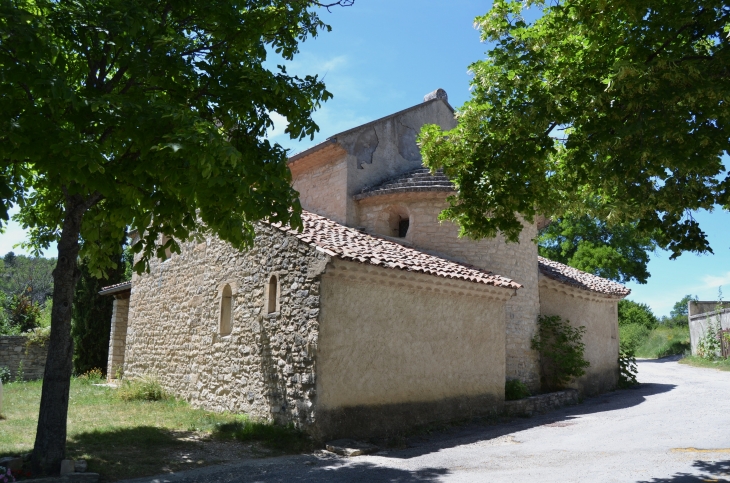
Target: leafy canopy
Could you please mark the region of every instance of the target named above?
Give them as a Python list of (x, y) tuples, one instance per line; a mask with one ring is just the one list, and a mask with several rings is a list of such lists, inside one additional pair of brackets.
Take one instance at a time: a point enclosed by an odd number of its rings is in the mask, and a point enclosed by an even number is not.
[(637, 325), (643, 327), (648, 330), (654, 329), (657, 325), (658, 321), (651, 309), (647, 304), (635, 302), (627, 299), (623, 299), (618, 302), (618, 322), (620, 326)]
[[(471, 99), (458, 110), (458, 127), (445, 133), (435, 125), (424, 126), (419, 137), (426, 165), (444, 169), (460, 188), (441, 217), (460, 223), (462, 234), (477, 238), (494, 236), (499, 230), (514, 242), (522, 228), (521, 217), (531, 222), (536, 216), (590, 215), (615, 225), (633, 223), (637, 232), (655, 236), (659, 246), (673, 251), (672, 258), (687, 250), (711, 251), (705, 235), (691, 215), (691, 210), (711, 209), (717, 204), (728, 207), (730, 182), (720, 158), (730, 147), (730, 37), (730, 5), (720, 0), (559, 0), (548, 4), (541, 0), (496, 0), (487, 15), (476, 19), (483, 41), (495, 43), (486, 58), (469, 66), (474, 75)], [(525, 21), (524, 9), (532, 7), (543, 9), (537, 21)]]
[[(33, 247), (44, 250), (59, 239), (62, 223), (71, 205), (86, 209), (81, 228), (82, 256), (90, 259), (92, 273), (113, 265), (112, 258), (128, 224), (139, 231), (142, 242), (134, 248), (144, 253), (136, 268), (142, 271), (151, 255), (163, 256), (166, 248), (179, 252), (177, 241), (187, 239), (194, 232), (209, 229), (239, 248), (253, 240), (252, 222), (264, 218), (297, 225), (300, 208), (290, 182), (285, 150), (263, 137), (272, 124), (270, 113), (276, 112), (289, 119), (287, 130), (294, 139), (313, 135), (318, 128), (311, 118), (312, 111), (331, 96), (317, 76), (295, 77), (280, 66), (271, 70), (262, 65), (271, 51), (291, 60), (301, 42), (326, 27), (311, 8), (315, 2), (278, 0), (219, 1), (80, 0), (65, 2), (48, 0), (0, 0), (0, 216), (7, 221), (7, 207), (16, 202), (20, 207), (19, 220), (30, 230)], [(162, 234), (167, 246), (159, 245)]]
[(617, 225), (611, 225), (587, 215), (579, 216), (569, 215), (557, 219), (541, 230), (538, 235), (538, 251), (541, 256), (563, 263), (580, 270), (623, 283), (633, 280), (645, 284), (650, 275), (647, 268), (650, 253), (656, 247), (651, 238), (640, 233), (636, 228), (636, 223)]

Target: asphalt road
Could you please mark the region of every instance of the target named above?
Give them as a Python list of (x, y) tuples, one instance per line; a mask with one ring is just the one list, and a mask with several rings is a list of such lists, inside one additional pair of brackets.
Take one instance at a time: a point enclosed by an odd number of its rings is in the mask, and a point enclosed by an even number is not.
[(615, 392), (586, 400), (583, 404), (544, 415), (497, 425), (471, 425), (416, 441), (410, 441), (407, 449), (386, 451), (369, 456), (341, 458), (327, 453), (255, 460), (222, 466), (203, 468), (173, 475), (131, 480), (127, 483), (199, 482), (222, 483), (325, 482), (397, 482), (401, 483), (434, 482), (683, 482), (730, 481), (730, 372), (688, 367), (673, 361), (639, 361), (640, 388)]

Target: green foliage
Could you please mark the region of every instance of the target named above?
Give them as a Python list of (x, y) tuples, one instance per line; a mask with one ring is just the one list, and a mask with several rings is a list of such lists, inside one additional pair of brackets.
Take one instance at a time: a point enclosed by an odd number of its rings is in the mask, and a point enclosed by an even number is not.
[(529, 390), (525, 384), (521, 381), (516, 379), (508, 379), (505, 384), (505, 400), (509, 401), (522, 399), (530, 396), (531, 394)]
[(14, 382), (23, 382), (25, 378), (24, 368), (23, 365), (23, 361), (21, 360), (18, 365), (15, 375), (15, 376)]
[(636, 349), (644, 343), (651, 333), (651, 330), (642, 324), (634, 323), (619, 325), (619, 338), (621, 347), (627, 351), (636, 352)]
[(618, 318), (619, 326), (629, 325), (633, 324), (640, 325), (650, 330), (656, 327), (658, 323), (658, 320), (647, 304), (634, 302), (634, 301), (623, 299), (618, 302)]
[[(523, 226), (520, 217), (532, 222), (537, 214), (553, 217), (590, 215), (613, 227), (631, 225), (636, 233), (651, 238), (675, 257), (686, 251), (711, 252), (706, 236), (690, 212), (730, 205), (730, 180), (721, 157), (729, 151), (730, 111), (726, 105), (730, 90), (726, 67), (730, 62), (730, 45), (727, 2), (720, 0), (681, 0), (661, 2), (650, 0), (555, 0), (495, 0), (489, 13), (476, 19), (483, 41), (493, 45), (486, 58), (472, 64), (471, 99), (458, 110), (458, 127), (447, 132), (434, 125), (423, 126), (419, 139), (425, 164), (433, 169), (442, 168), (460, 189), (441, 216), (461, 225), (461, 234), (476, 238), (496, 236), (499, 231), (515, 242)], [(525, 20), (524, 9), (540, 8), (534, 23)]]
[(117, 394), (119, 398), (125, 401), (160, 401), (169, 399), (170, 396), (164, 389), (156, 378), (152, 376), (144, 376), (133, 380), (123, 380), (121, 384), (117, 390)]
[(107, 368), (108, 348), (111, 326), (111, 318), (113, 310), (113, 297), (99, 295), (99, 291), (105, 286), (112, 285), (123, 281), (126, 268), (122, 255), (117, 255), (116, 268), (107, 270), (107, 279), (99, 279), (92, 274), (87, 261), (81, 260), (79, 264), (80, 276), (75, 289), (72, 320), (72, 334), (74, 341), (74, 347), (73, 366), (76, 373), (83, 373), (94, 368)]
[(683, 326), (669, 327), (660, 326), (652, 330), (645, 339), (638, 346), (636, 350), (637, 356), (645, 358), (660, 358), (675, 355), (680, 355), (689, 353), (691, 349), (689, 330), (688, 325)]
[(39, 322), (41, 315), (41, 307), (33, 301), (30, 297), (14, 295), (8, 304), (9, 314), (9, 324), (20, 332), (27, 332), (39, 326)]
[(103, 382), (104, 378), (102, 369), (98, 368), (93, 368), (76, 377), (83, 384), (98, 384)]
[(618, 387), (622, 389), (629, 388), (638, 384), (636, 377), (638, 374), (638, 369), (634, 352), (631, 350), (620, 349), (618, 361), (619, 367), (619, 374)]
[(4, 384), (10, 382), (11, 378), (11, 374), (10, 369), (6, 366), (0, 366), (0, 381)]
[(660, 324), (670, 327), (688, 326), (689, 321), (688, 318), (688, 305), (690, 301), (698, 301), (698, 296), (687, 295), (674, 304), (673, 308), (670, 313), (669, 317), (663, 316), (660, 320)]
[(647, 269), (649, 254), (656, 247), (651, 238), (637, 232), (635, 223), (620, 225), (611, 225), (589, 216), (574, 216), (568, 215), (554, 221), (541, 230), (538, 236), (538, 249), (541, 256), (557, 261), (592, 274), (623, 283), (633, 280), (645, 284), (650, 274)]
[(291, 425), (284, 426), (273, 424), (269, 422), (252, 420), (248, 416), (244, 415), (234, 422), (217, 424), (213, 431), (213, 436), (222, 439), (235, 439), (243, 442), (260, 441), (267, 446), (281, 451), (292, 452), (301, 452), (312, 448), (312, 442), (306, 434)]
[(53, 282), (52, 272), (56, 265), (56, 259), (21, 255), (17, 255), (11, 251), (6, 254), (3, 258), (2, 271), (0, 271), (0, 288), (8, 297), (17, 296), (27, 297), (35, 304), (41, 306), (52, 296)]
[(584, 357), (585, 344), (581, 341), (586, 330), (584, 326), (572, 327), (568, 320), (564, 321), (558, 316), (540, 316), (538, 320), (539, 332), (531, 341), (532, 348), (540, 352), (541, 366), (542, 371), (541, 378), (543, 389), (548, 390), (562, 389), (574, 379), (585, 374), (585, 370), (590, 364)]

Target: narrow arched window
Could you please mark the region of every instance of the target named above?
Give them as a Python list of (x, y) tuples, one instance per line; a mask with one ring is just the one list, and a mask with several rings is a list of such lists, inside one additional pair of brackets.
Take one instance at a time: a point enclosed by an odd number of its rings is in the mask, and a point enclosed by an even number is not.
[(269, 281), (268, 290), (268, 294), (267, 313), (271, 314), (277, 311), (278, 284), (278, 281), (276, 275), (272, 275)]
[(230, 285), (226, 284), (221, 293), (220, 317), (219, 328), (220, 335), (227, 335), (231, 333), (232, 327), (232, 291)]

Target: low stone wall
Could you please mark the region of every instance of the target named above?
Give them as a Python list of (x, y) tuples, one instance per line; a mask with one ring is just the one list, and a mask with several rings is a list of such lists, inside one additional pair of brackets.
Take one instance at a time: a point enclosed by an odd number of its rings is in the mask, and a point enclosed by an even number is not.
[(565, 406), (578, 404), (579, 400), (578, 390), (573, 389), (567, 390), (533, 396), (523, 399), (514, 401), (506, 401), (504, 407), (504, 413), (509, 416), (531, 416), (537, 413), (543, 413)]
[(47, 356), (47, 346), (32, 345), (28, 348), (26, 345), (27, 338), (23, 336), (0, 336), (0, 367), (7, 367), (11, 373), (11, 380), (15, 380), (22, 362), (23, 380), (29, 380), (42, 379), (44, 372), (45, 364)]

